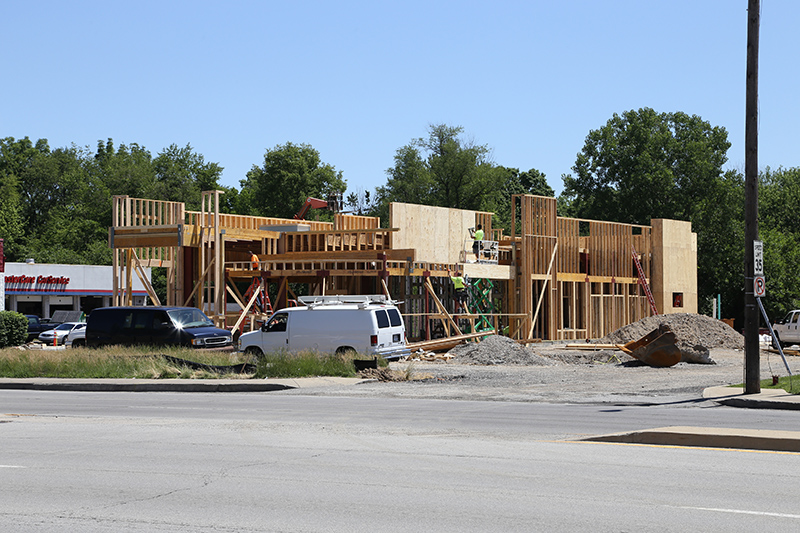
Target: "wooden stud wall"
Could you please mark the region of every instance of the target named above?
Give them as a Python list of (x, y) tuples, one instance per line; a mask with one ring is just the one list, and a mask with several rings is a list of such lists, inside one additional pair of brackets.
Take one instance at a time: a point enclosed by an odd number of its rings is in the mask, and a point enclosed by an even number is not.
[(362, 230), (338, 230), (283, 233), (281, 237), (283, 253), (304, 252), (324, 252), (369, 250), (376, 251), (389, 249), (389, 236), (395, 229), (364, 229)]
[(631, 226), (604, 222), (590, 221), (590, 233), (588, 241), (590, 263), (589, 264), (589, 276), (616, 277), (625, 277), (629, 278), (633, 276), (631, 252), (632, 248), (632, 239)]
[(334, 214), (334, 229), (339, 230), (375, 229), (380, 228), (380, 217), (374, 217), (364, 216), (345, 214)]
[(580, 221), (576, 219), (558, 217), (557, 221), (558, 227), (558, 242), (557, 273), (565, 273), (580, 274), (580, 253), (581, 249), (580, 228)]
[[(219, 213), (219, 220), (220, 226), (224, 228), (231, 228), (251, 230), (257, 230), (264, 226), (296, 225), (300, 224), (309, 226), (310, 230), (315, 231), (322, 231), (333, 230), (333, 223), (329, 222), (325, 222), (302, 220), (277, 218), (271, 217), (260, 217)], [(197, 212), (191, 211), (186, 213), (186, 224), (200, 227), (213, 225), (213, 221), (204, 220), (204, 216), (202, 212)], [(205, 217), (213, 217), (213, 214), (206, 214)]]
[[(113, 293), (112, 300), (114, 305), (132, 304), (132, 273), (137, 263), (143, 267), (166, 267), (168, 282), (173, 288), (182, 286), (183, 282), (181, 271), (182, 259), (177, 246), (151, 246), (131, 248), (114, 248), (112, 260), (113, 282)], [(184, 203), (132, 198), (126, 195), (112, 197), (112, 225), (111, 234), (116, 228), (149, 227), (163, 229), (166, 233), (178, 231), (184, 220), (185, 212)], [(176, 290), (168, 290), (167, 305), (174, 305)]]

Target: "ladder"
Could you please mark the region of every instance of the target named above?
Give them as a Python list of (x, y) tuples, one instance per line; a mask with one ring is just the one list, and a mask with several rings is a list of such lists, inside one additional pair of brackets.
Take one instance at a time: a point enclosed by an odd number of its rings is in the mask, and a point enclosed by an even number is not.
[(260, 291), (259, 297), (256, 299), (255, 304), (261, 307), (262, 313), (267, 315), (271, 315), (273, 311), (267, 291), (261, 289), (260, 278), (254, 278), (251, 283), (251, 284), (245, 293), (244, 298), (245, 302), (248, 302), (252, 296), (256, 291)]
[(646, 279), (636, 251), (634, 246), (632, 244), (632, 256), (637, 269), (639, 282), (644, 290), (648, 300), (653, 316), (657, 316), (659, 314), (651, 291)]

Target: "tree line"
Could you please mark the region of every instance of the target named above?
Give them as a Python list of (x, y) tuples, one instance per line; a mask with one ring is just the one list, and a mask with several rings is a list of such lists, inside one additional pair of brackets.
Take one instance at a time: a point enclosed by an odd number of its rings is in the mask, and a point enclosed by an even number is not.
[[(512, 194), (555, 195), (544, 174), (534, 168), (524, 171), (493, 162), (489, 146), (465, 140), (463, 128), (442, 124), (429, 126), (427, 134), (397, 149), (384, 183), (373, 190), (349, 190), (342, 171), (325, 162), (313, 146), (288, 142), (266, 150), (262, 161), (252, 166), (237, 188), (219, 185), (222, 167), (187, 146), (172, 145), (154, 155), (140, 144), (115, 144), (113, 140), (99, 141), (95, 150), (74, 146), (51, 149), (46, 139), (0, 139), (0, 238), (4, 238), (7, 262), (32, 258), (41, 263), (110, 264), (112, 255), (107, 243), (114, 195), (184, 202), (189, 210), (199, 210), (202, 190), (223, 190), (221, 211), (237, 214), (291, 218), (309, 196), (325, 199), (330, 192), (344, 193), (346, 208), (354, 213), (379, 217), (388, 225), (388, 204), (395, 201), (494, 212), (496, 227), (509, 228)], [(744, 287), (744, 177), (739, 170), (723, 170), (730, 145), (725, 128), (709, 124), (700, 117), (679, 112), (663, 113), (644, 108), (613, 115), (605, 124), (589, 132), (570, 172), (561, 175), (564, 187), (557, 200), (560, 216), (648, 225), (653, 217), (690, 221), (697, 236), (699, 311), (709, 313), (711, 299), (721, 294), (723, 316), (741, 319)], [(764, 248), (767, 283), (766, 309), (773, 318), (800, 306), (800, 291), (796, 286), (800, 237), (796, 214), (800, 209), (800, 168), (766, 169), (761, 172), (759, 187), (759, 222)]]

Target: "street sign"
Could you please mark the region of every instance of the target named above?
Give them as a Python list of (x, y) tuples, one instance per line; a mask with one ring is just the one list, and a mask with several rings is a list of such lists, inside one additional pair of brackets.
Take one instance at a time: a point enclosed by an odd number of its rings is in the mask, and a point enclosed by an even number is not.
[(765, 277), (762, 275), (757, 275), (754, 279), (754, 293), (756, 298), (761, 298), (765, 296)]
[(764, 276), (763, 248), (763, 241), (755, 240), (753, 242), (754, 264), (754, 276)]

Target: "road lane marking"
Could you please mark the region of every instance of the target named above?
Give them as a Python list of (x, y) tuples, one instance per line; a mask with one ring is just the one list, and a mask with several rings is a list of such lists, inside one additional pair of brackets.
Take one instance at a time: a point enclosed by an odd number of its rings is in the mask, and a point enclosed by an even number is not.
[(681, 506), (678, 508), (693, 510), (697, 510), (719, 512), (737, 514), (743, 514), (775, 517), (800, 519), (800, 515), (793, 514), (755, 511), (734, 509), (712, 508)]

